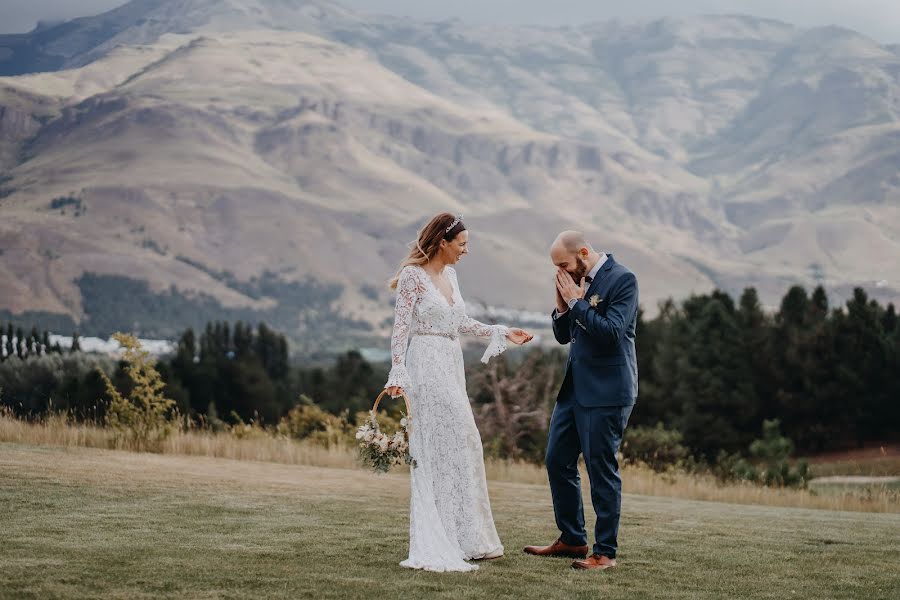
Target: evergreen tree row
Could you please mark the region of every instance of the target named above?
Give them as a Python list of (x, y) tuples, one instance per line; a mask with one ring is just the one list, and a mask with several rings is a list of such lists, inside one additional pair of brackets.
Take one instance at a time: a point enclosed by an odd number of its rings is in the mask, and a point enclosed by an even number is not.
[[(49, 354), (63, 355), (63, 350), (58, 341), (51, 344), (48, 331), (39, 332), (37, 328), (33, 326), (27, 334), (21, 326), (17, 326), (10, 322), (4, 326), (0, 322), (0, 361), (13, 357), (21, 359)], [(75, 352), (80, 351), (80, 346), (77, 331), (73, 336), (73, 343), (68, 352)]]
[(652, 320), (640, 319), (637, 335), (639, 378), (639, 399), (631, 423), (650, 425), (660, 423), (683, 434), (685, 444), (706, 459), (713, 459), (721, 449), (732, 453), (746, 448), (768, 419), (779, 419), (783, 430), (804, 454), (896, 439), (900, 430), (900, 328), (894, 305), (882, 306), (858, 288), (845, 306), (830, 308), (825, 291), (819, 286), (810, 295), (798, 285), (788, 291), (775, 315), (764, 312), (754, 289), (746, 288), (737, 303), (723, 291), (691, 297), (679, 306), (670, 301), (662, 305), (660, 314)]
[[(661, 425), (677, 433), (695, 457), (713, 462), (720, 452), (744, 453), (769, 420), (779, 419), (782, 432), (805, 454), (882, 442), (900, 441), (900, 326), (894, 305), (882, 306), (859, 288), (844, 306), (831, 307), (821, 286), (809, 294), (803, 287), (791, 287), (774, 313), (763, 310), (755, 290), (748, 287), (737, 301), (722, 291), (693, 296), (679, 304), (667, 300), (652, 320), (639, 315), (637, 336), (639, 397), (630, 425)], [(174, 354), (159, 363), (168, 396), (176, 400), (182, 413), (192, 416), (275, 423), (304, 396), (333, 414), (366, 411), (386, 380), (388, 365), (370, 365), (357, 351), (340, 355), (330, 366), (299, 366), (290, 364), (287, 339), (264, 324), (210, 322), (199, 335), (190, 328), (181, 335)], [(535, 349), (516, 367), (516, 355), (503, 355), (499, 366), (472, 363), (468, 372), (469, 392), (485, 434), (503, 437), (496, 451), (509, 456), (542, 457), (546, 426), (541, 411), (550, 415), (557, 385), (552, 375), (562, 375), (564, 352)], [(30, 335), (7, 324), (0, 367), (0, 401), (20, 413), (37, 414), (53, 405), (96, 416), (107, 400), (89, 360), (105, 361), (105, 371), (121, 380), (121, 366), (80, 352), (55, 359), (62, 351), (34, 329)], [(535, 431), (510, 428), (508, 411), (528, 413), (522, 425)]]

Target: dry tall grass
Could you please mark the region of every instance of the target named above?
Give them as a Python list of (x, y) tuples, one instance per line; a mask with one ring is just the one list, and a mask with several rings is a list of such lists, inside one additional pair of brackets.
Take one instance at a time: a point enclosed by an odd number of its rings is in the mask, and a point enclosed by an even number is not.
[[(660, 474), (646, 468), (631, 466), (623, 469), (623, 485), (626, 493), (732, 503), (854, 511), (900, 513), (900, 495), (896, 490), (869, 488), (857, 491), (841, 489), (827, 495), (805, 490), (767, 488), (751, 484), (721, 484), (712, 477), (680, 473)], [(161, 452), (166, 454), (189, 455), (347, 469), (359, 468), (354, 448), (342, 446), (324, 447), (272, 434), (258, 427), (247, 426), (234, 432), (218, 432), (191, 430), (176, 431), (162, 443)], [(133, 450), (126, 441), (112, 431), (93, 424), (69, 422), (64, 415), (56, 414), (35, 422), (19, 420), (7, 414), (0, 414), (0, 442), (40, 445), (73, 446)], [(546, 485), (546, 473), (541, 467), (529, 463), (489, 459), (485, 462), (487, 475), (490, 480)]]

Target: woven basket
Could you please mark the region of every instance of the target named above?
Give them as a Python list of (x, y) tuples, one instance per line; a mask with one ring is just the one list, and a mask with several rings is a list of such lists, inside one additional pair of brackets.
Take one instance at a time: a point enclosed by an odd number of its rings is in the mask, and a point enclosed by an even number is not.
[[(387, 394), (387, 388), (378, 395), (370, 412), (373, 419), (375, 418), (378, 407), (381, 401)], [(406, 417), (408, 422), (412, 421), (411, 420), (411, 407), (409, 399), (407, 395), (403, 392), (401, 392), (401, 395), (404, 400), (406, 407)], [(408, 441), (408, 431), (406, 435)]]

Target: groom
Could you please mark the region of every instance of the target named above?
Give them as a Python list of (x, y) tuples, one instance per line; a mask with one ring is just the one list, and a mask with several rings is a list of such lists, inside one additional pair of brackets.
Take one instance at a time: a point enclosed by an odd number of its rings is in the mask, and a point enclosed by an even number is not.
[[(550, 547), (528, 546), (524, 550), (528, 555), (580, 557), (571, 564), (575, 569), (605, 569), (616, 566), (617, 537), (621, 502), (621, 483), (616, 456), (637, 395), (637, 370), (635, 350), (635, 330), (638, 307), (638, 288), (635, 275), (614, 260), (612, 255), (595, 252), (581, 232), (567, 231), (560, 234), (551, 246), (551, 258), (557, 269), (555, 281), (557, 306), (552, 315), (554, 335), (560, 344), (570, 344), (565, 375), (551, 419), (546, 459), (557, 526), (562, 534)], [(593, 552), (586, 558), (588, 551), (578, 466), (579, 453), (584, 456), (590, 483), (592, 504), (597, 516)]]

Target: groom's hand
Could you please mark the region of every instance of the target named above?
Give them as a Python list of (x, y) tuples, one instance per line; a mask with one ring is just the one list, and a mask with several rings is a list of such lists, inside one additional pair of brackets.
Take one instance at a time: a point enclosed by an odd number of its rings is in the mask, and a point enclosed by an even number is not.
[(563, 269), (558, 268), (557, 273), (557, 287), (558, 293), (568, 306), (569, 299), (579, 299), (583, 298), (586, 292), (585, 280), (582, 276), (580, 284), (575, 283), (569, 273)]
[[(560, 294), (558, 286), (556, 286), (555, 289), (556, 302), (557, 312), (559, 314), (565, 313), (568, 309), (567, 304)], [(556, 281), (554, 277), (554, 282)]]

